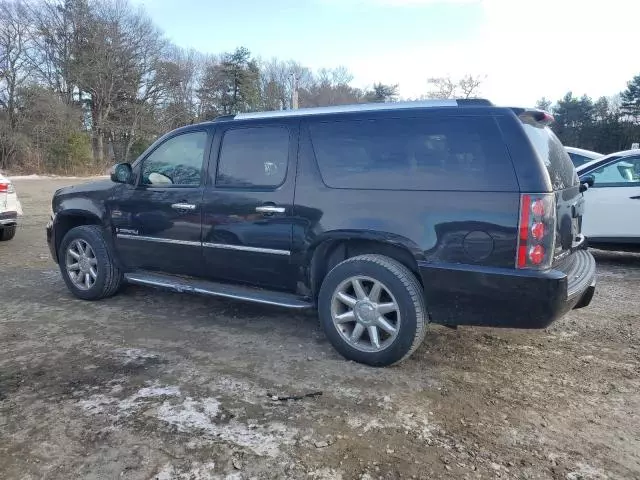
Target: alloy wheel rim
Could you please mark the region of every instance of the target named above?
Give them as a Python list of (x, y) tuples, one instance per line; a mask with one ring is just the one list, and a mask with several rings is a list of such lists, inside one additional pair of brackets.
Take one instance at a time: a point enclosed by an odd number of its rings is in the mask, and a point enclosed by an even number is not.
[(389, 347), (396, 339), (400, 328), (401, 317), (398, 303), (388, 287), (380, 281), (366, 276), (354, 276), (346, 279), (339, 284), (335, 290), (331, 302), (331, 314), (334, 326), (343, 339), (351, 346), (361, 351), (373, 353), (381, 351)]
[(98, 272), (97, 259), (94, 251), (87, 241), (80, 239), (75, 239), (67, 246), (65, 263), (68, 276), (76, 287), (81, 290), (90, 290), (95, 284), (98, 277)]

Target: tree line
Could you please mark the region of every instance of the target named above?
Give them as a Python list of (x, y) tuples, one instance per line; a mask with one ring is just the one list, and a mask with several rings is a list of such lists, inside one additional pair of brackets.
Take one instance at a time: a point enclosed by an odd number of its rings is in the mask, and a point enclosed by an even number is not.
[[(398, 97), (398, 86), (378, 83), (367, 89), (352, 87), (353, 77), (345, 67), (327, 68), (313, 71), (295, 60), (258, 59), (245, 47), (214, 55), (172, 45), (141, 8), (135, 8), (126, 0), (0, 0), (0, 168), (15, 171), (72, 173), (100, 171), (113, 162), (134, 159), (158, 136), (179, 126), (238, 112), (289, 109), (295, 106), (307, 107), (366, 102), (395, 101)], [(468, 75), (457, 81), (446, 78), (429, 78), (426, 98), (446, 98), (452, 95), (476, 96), (481, 80)]]
[(627, 83), (627, 88), (617, 95), (610, 97), (601, 97), (594, 101), (591, 97), (584, 95), (580, 97), (575, 96), (572, 92), (568, 92), (559, 100), (555, 104), (544, 97), (537, 102), (536, 106), (553, 114), (555, 120), (551, 127), (563, 144), (591, 150), (605, 154), (630, 149), (633, 143), (640, 143), (640, 75), (637, 75)]

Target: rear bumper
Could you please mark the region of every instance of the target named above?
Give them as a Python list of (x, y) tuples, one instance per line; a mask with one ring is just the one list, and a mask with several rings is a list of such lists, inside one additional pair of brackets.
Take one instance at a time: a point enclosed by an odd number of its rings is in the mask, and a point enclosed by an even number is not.
[(0, 226), (6, 226), (17, 225), (17, 221), (18, 213), (17, 211), (6, 211), (8, 212), (4, 212), (0, 213)]
[(545, 271), (522, 270), (464, 265), (435, 265), (424, 262), (419, 265), (423, 281), (428, 309), (434, 323), (449, 325), (472, 325), (517, 328), (544, 328), (572, 309), (585, 307), (590, 303), (595, 291), (596, 265), (593, 257), (587, 250), (578, 250), (556, 268)]

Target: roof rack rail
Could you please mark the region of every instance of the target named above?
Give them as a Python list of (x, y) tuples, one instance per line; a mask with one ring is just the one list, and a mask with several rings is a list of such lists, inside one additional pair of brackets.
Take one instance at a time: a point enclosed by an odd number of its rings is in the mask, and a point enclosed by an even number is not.
[(236, 116), (236, 114), (224, 114), (226, 115), (221, 115), (214, 118), (213, 120), (214, 122), (218, 121), (233, 120)]
[(459, 106), (493, 106), (492, 102), (486, 99), (478, 98), (468, 98), (464, 99), (458, 99), (456, 100)]
[(489, 100), (483, 99), (441, 99), (436, 100), (414, 101), (361, 104), (340, 105), (334, 106), (306, 108), (291, 110), (240, 113), (233, 116), (222, 116), (215, 119), (227, 119), (231, 117), (235, 119), (253, 119), (279, 117), (286, 117), (316, 115), (338, 113), (359, 112), (385, 110), (414, 109), (425, 108), (475, 106), (494, 106)]

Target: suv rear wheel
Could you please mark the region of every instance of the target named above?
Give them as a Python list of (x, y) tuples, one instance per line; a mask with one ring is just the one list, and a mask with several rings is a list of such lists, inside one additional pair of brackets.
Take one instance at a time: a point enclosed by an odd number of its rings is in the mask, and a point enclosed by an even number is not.
[(86, 225), (72, 228), (64, 237), (61, 243), (58, 256), (60, 269), (64, 280), (68, 288), (76, 297), (86, 300), (97, 300), (114, 295), (122, 283), (122, 274), (113, 261), (112, 256), (105, 241), (100, 227), (95, 225)]
[(14, 238), (16, 231), (16, 226), (14, 225), (10, 225), (12, 226), (7, 226), (0, 228), (0, 241), (8, 241)]
[(368, 254), (350, 258), (340, 263), (327, 274), (320, 289), (318, 307), (321, 324), (330, 342), (345, 358), (373, 366), (387, 366), (401, 361), (410, 355), (420, 344), (424, 338), (427, 320), (422, 289), (415, 276), (407, 267), (393, 259), (382, 255)]

